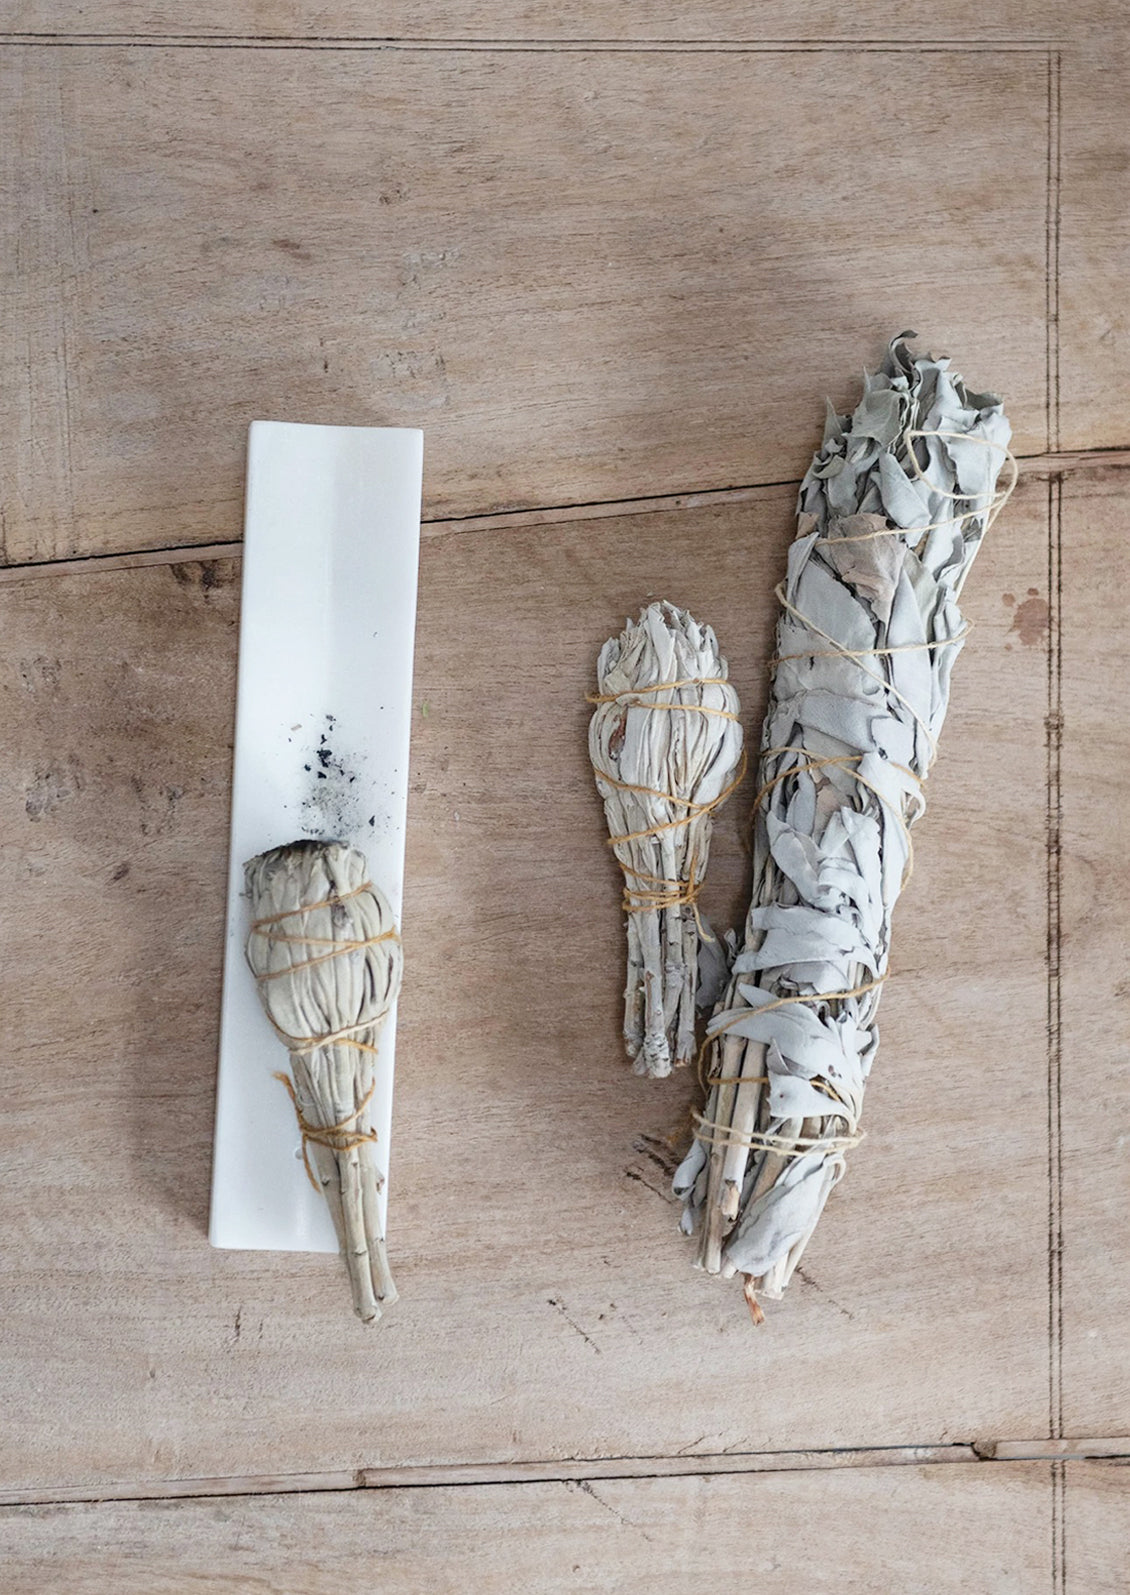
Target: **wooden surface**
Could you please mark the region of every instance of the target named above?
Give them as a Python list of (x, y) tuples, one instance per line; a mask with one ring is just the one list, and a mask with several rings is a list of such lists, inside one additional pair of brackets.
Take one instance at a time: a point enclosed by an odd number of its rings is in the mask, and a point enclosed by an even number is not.
[[(926, 1442), (1040, 1432), (1046, 1399), (1043, 788), (1044, 683), (1028, 645), (1013, 646), (1002, 591), (1039, 582), (1046, 545), (1046, 490), (1033, 482), (986, 553), (969, 606), (979, 637), (966, 654), (929, 822), (941, 845), (921, 845), (883, 1016), (887, 1069), (875, 1073), (868, 1138), (769, 1332), (753, 1337), (735, 1291), (692, 1272), (667, 1190), (671, 1151), (685, 1133), (688, 1078), (657, 1086), (630, 1076), (618, 1045), (622, 950), (617, 890), (585, 755), (583, 687), (597, 649), (646, 581), (716, 619), (749, 710), (759, 714), (775, 579), (790, 532), (791, 488), (740, 505), (428, 537), (423, 552), (413, 760), (403, 1005), (391, 1233), (404, 1301), (377, 1337), (343, 1314), (335, 1259), (208, 1252), (204, 1246), (225, 852), (224, 794), (238, 590), (233, 562), (33, 578), (0, 588), (0, 631), (19, 666), (4, 702), (11, 775), (0, 820), (11, 938), (1, 965), (6, 1012), (37, 1037), (8, 1073), (16, 1131), (6, 1156), (17, 1189), (47, 1181), (72, 1244), (45, 1280), (40, 1257), (18, 1242), (25, 1211), (10, 1209), (9, 1424), (0, 1445), (0, 1487), (513, 1459)], [(746, 804), (733, 803), (713, 855), (709, 905), (726, 924), (740, 908)], [(798, 1408), (790, 1367), (833, 1354), (844, 1373), (841, 1399)], [(510, 614), (541, 644), (501, 681), (481, 638), (504, 635)], [(967, 1188), (997, 1183), (1001, 1142), (1010, 1143), (1008, 1212), (966, 1200)], [(43, 1051), (69, 1058), (51, 1114), (42, 1114)], [(41, 1018), (25, 1008), (44, 963), (57, 973)], [(696, 1370), (704, 1343), (726, 1358), (726, 1379), (703, 1379)], [(55, 1358), (49, 1426), (35, 1374)], [(588, 1392), (583, 1406), (553, 1399), (561, 1378)], [(68, 645), (44, 664), (33, 653), (45, 635)], [(981, 1344), (983, 1379), (969, 1381), (969, 1344)], [(904, 1193), (925, 1171), (925, 1198), (908, 1207)], [(981, 949), (991, 942), (1000, 966), (985, 980)], [(493, 772), (510, 757), (515, 771), (503, 793)], [(114, 956), (90, 963), (100, 939)], [(123, 1288), (136, 1312), (121, 1323)]]
[[(0, 143), (17, 203), (4, 209), (6, 328), (0, 342), (0, 422), (15, 472), (3, 529), (9, 561), (212, 542), (240, 535), (245, 427), (252, 417), (424, 426), (426, 515), (434, 517), (796, 479), (816, 442), (825, 390), (844, 403), (888, 336), (915, 325), (1008, 391), (1022, 452), (1048, 446), (1044, 335), (1048, 64), (1042, 54), (999, 55), (851, 55), (830, 72), (825, 56), (756, 52), (706, 56), (671, 53), (298, 52), (295, 65), (272, 50), (11, 48), (0, 56)], [(908, 101), (947, 149), (945, 164), (900, 130)], [(1008, 184), (994, 181), (1002, 117), (1019, 142)], [(979, 291), (969, 293), (965, 267), (974, 252)], [(792, 129), (783, 166), (777, 129)]]
[(1124, 30), (1115, 29), (1088, 46), (1067, 52), (1057, 75), (1056, 97), (1062, 147), (1051, 189), (1059, 214), (1060, 269), (1054, 299), (1064, 332), (1052, 384), (1059, 396), (1060, 440), (1064, 448), (1092, 448), (1127, 444), (1127, 373), (1130, 368), (1130, 314), (1124, 289), (1130, 269), (1130, 240), (1125, 221), (1130, 208), (1130, 160), (1124, 120), (1116, 110), (1130, 96), (1130, 43)]
[[(1125, 805), (1111, 797), (1130, 763), (1130, 730), (1124, 710), (1127, 652), (1130, 648), (1130, 615), (1124, 602), (1109, 603), (1103, 577), (1123, 547), (1130, 501), (1124, 472), (1098, 472), (1063, 483), (1059, 513), (1063, 550), (1062, 719), (1062, 921), (1064, 956), (1056, 973), (1062, 1076), (1062, 1155), (1063, 1259), (1064, 1433), (1130, 1432), (1130, 1365), (1124, 1268), (1112, 1263), (1130, 1252), (1130, 966), (1130, 907), (1126, 893), (1130, 830)], [(1102, 650), (1114, 663), (1109, 670), (1098, 656), (1093, 616), (1102, 614)]]
[(164, 0), (6, 0), (2, 31), (37, 38), (110, 35), (322, 40), (421, 41), (452, 39), (491, 42), (542, 40), (563, 46), (580, 39), (625, 43), (732, 42), (785, 40), (814, 43), (871, 41), (913, 49), (916, 42), (1055, 43), (1089, 29), (1113, 25), (1121, 15), (1115, 0), (1091, 0), (1068, 9), (1058, 0), (1006, 0), (989, 8), (964, 0), (860, 0), (848, 10), (831, 0), (794, 0), (786, 7), (732, 0), (705, 0), (692, 6), (683, 0), (588, 0), (565, 9), (547, 0), (443, 0), (427, 5), (418, 0), (391, 0), (378, 8), (365, 0), (198, 0), (187, 7)]
[(1072, 1551), (1066, 1586), (1067, 1595), (1120, 1595), (1127, 1588), (1130, 1538), (1130, 1472), (1125, 1463), (1074, 1462), (1066, 1465), (1066, 1484), (1069, 1492)]
[[(337, 1595), (341, 1589), (379, 1589), (383, 1595), (461, 1595), (470, 1586), (480, 1595), (533, 1591), (543, 1595), (650, 1595), (661, 1568), (664, 1588), (692, 1587), (712, 1595), (752, 1586), (767, 1595), (872, 1595), (876, 1588), (944, 1595), (991, 1587), (994, 1595), (1027, 1595), (1041, 1586), (1047, 1557), (1047, 1463), (983, 1468), (943, 1466), (740, 1477), (612, 1480), (583, 1485), (567, 1482), (483, 1487), (266, 1496), (250, 1501), (129, 1502), (112, 1505), (13, 1509), (0, 1516), (0, 1547), (8, 1595), (39, 1595), (46, 1586), (76, 1595), (177, 1595), (187, 1588), (285, 1595)], [(793, 1546), (806, 1546), (803, 1587), (792, 1580)], [(834, 1521), (835, 1534), (813, 1528)]]
[[(29, 4), (0, 14), (0, 531), (0, 992), (6, 1035), (0, 1181), (0, 1566), (14, 1591), (337, 1590), (376, 1576), (389, 1591), (606, 1589), (991, 1591), (1083, 1595), (1124, 1588), (1130, 1407), (1125, 821), (1126, 606), (1118, 596), (1128, 502), (1124, 64), (1102, 8), (861, 8), (846, 42), (842, 7), (589, 9), (568, 19), (539, 5), (381, 12), (388, 49), (323, 46), (374, 31), (371, 7)], [(845, 403), (887, 337), (909, 325), (1007, 398), (1027, 469), (965, 590), (973, 623), (899, 921), (866, 1130), (789, 1294), (754, 1335), (737, 1293), (692, 1271), (667, 1189), (692, 1086), (635, 1081), (618, 1051), (622, 926), (583, 738), (595, 649), (648, 596), (670, 596), (714, 623), (755, 726), (797, 478), (818, 435), (824, 391)], [(210, 1252), (205, 1241), (235, 661), (244, 426), (254, 416), (425, 427), (426, 487), (405, 932), (408, 967), (398, 1076), (390, 1238), (403, 1299), (375, 1335), (351, 1320), (334, 1258)], [(705, 903), (717, 924), (740, 915), (750, 792), (723, 811)], [(220, 30), (230, 45), (186, 49), (155, 36)], [(836, 47), (785, 51), (758, 41), (828, 38)]]

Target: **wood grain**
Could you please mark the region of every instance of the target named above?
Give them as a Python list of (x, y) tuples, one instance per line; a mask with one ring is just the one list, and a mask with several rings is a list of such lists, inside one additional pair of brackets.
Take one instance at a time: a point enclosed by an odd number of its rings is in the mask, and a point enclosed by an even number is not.
[[(693, 1272), (667, 1191), (691, 1084), (638, 1081), (626, 1070), (618, 1035), (623, 950), (617, 887), (583, 745), (597, 646), (648, 595), (668, 594), (716, 624), (752, 723), (761, 716), (776, 582), (792, 530), (792, 490), (766, 490), (749, 503), (428, 538), (422, 568), (405, 934), (407, 974), (400, 1032), (390, 1242), (403, 1300), (374, 1335), (350, 1317), (336, 1258), (210, 1252), (204, 1238), (214, 1077), (238, 567), (218, 562), (29, 578), (0, 587), (0, 700), (6, 761), (0, 805), (6, 1137), (0, 1151), (8, 1197), (1, 1216), (0, 1490), (372, 1467), (935, 1442), (1041, 1434), (1047, 1385), (1043, 794), (1045, 675), (1038, 637), (1018, 636), (1001, 592), (1039, 584), (1046, 564), (1046, 486), (1027, 483), (997, 526), (966, 591), (977, 631), (958, 667), (953, 706), (904, 904), (861, 1146), (786, 1300), (755, 1335), (737, 1292)], [(732, 922), (742, 907), (749, 791), (723, 811), (705, 904), (717, 924)], [(834, 1400), (803, 1394), (798, 1369), (836, 1369)]]
[[(1047, 64), (1039, 53), (412, 51), (12, 47), (0, 51), (0, 156), (9, 203), (0, 213), (0, 435), (7, 439), (1, 528), (7, 562), (219, 542), (240, 535), (245, 424), (252, 418), (424, 426), (426, 515), (443, 518), (525, 506), (597, 502), (798, 478), (818, 438), (823, 392), (844, 403), (892, 334), (917, 326), (926, 345), (951, 350), (972, 381), (1006, 392), (1022, 453), (1045, 449), (1045, 225), (1047, 206)], [(1009, 140), (1008, 181), (1001, 181), (1001, 129)]]
[(1121, 795), (1130, 776), (1130, 734), (1125, 711), (1130, 651), (1130, 619), (1124, 597), (1112, 593), (1110, 572), (1121, 568), (1130, 502), (1130, 483), (1122, 473), (1100, 472), (1071, 478), (1063, 486), (1062, 789), (1062, 1014), (1062, 1178), (1057, 1174), (1063, 1221), (1063, 1420), (1065, 1433), (1119, 1434), (1130, 1424), (1130, 1333), (1127, 1328), (1125, 1259), (1130, 1249), (1130, 976), (1125, 951), (1130, 942), (1130, 911), (1126, 891), (1126, 861), (1130, 854), (1130, 822)]
[(1122, 1595), (1127, 1587), (1128, 1559), (1127, 1549), (1130, 1544), (1130, 1469), (1125, 1462), (1074, 1462), (1066, 1464), (1066, 1516), (1065, 1595)]
[(474, 6), (467, 0), (442, 0), (427, 6), (416, 0), (393, 0), (377, 9), (363, 0), (280, 0), (269, 5), (260, 0), (198, 0), (189, 8), (164, 0), (59, 0), (8, 0), (2, 20), (3, 33), (40, 35), (237, 36), (266, 39), (287, 37), (389, 39), (543, 40), (561, 45), (573, 40), (644, 41), (842, 40), (853, 46), (868, 39), (912, 47), (914, 40), (946, 45), (963, 41), (1057, 40), (1118, 22), (1115, 0), (1092, 0), (1067, 12), (1056, 0), (1005, 0), (990, 8), (966, 0), (939, 0), (930, 6), (919, 0), (858, 0), (849, 12), (832, 0), (791, 0), (787, 7), (742, 4), (740, 0), (704, 0), (691, 6), (680, 0), (629, 0), (624, 5), (595, 0), (563, 10), (546, 0), (495, 0)]
[[(1110, 1595), (1123, 1588), (1130, 1523), (1124, 1463), (1032, 1460), (1130, 1431), (1126, 1303), (1130, 1026), (1126, 1021), (1125, 608), (1114, 598), (1130, 485), (1079, 452), (1127, 447), (1127, 53), (1115, 0), (749, 5), (732, 0), (556, 7), (547, 1), (285, 0), (12, 0), (0, 10), (0, 767), (0, 992), (6, 1035), (0, 1219), (0, 1494), (221, 1492), (230, 1498), (0, 1509), (4, 1595), (160, 1595), (198, 1583), (228, 1591), (452, 1590), (653, 1591), (659, 1582), (718, 1592)], [(861, 1145), (788, 1298), (754, 1337), (733, 1294), (691, 1273), (666, 1192), (690, 1085), (636, 1082), (619, 1057), (619, 894), (583, 752), (584, 694), (598, 642), (647, 596), (671, 595), (715, 622), (756, 723), (792, 493), (767, 486), (708, 503), (694, 494), (796, 477), (816, 440), (821, 392), (848, 399), (855, 369), (905, 324), (1007, 395), (1022, 453), (1074, 450), (1065, 483), (1033, 473), (996, 529), (966, 592), (974, 622), (903, 905)], [(426, 515), (409, 864), (408, 956), (392, 1179), (392, 1241), (405, 1299), (375, 1337), (349, 1319), (334, 1259), (211, 1253), (205, 1235), (222, 924), (245, 426), (251, 416), (426, 427)], [(749, 792), (724, 813), (706, 907), (724, 925), (742, 910)], [(159, 47), (16, 45), (18, 35), (132, 37)], [(91, 554), (146, 561), (211, 542), (210, 556), (113, 570), (81, 564)], [(266, 48), (161, 48), (161, 37), (242, 36)], [(553, 1469), (569, 1481), (441, 1486)], [(18, 566), (77, 555), (70, 572), (42, 580)], [(1048, 527), (1062, 539), (1062, 589), (1048, 578)], [(715, 1476), (613, 1478), (694, 1467)]]
[(1123, 446), (1130, 442), (1130, 316), (1125, 289), (1130, 276), (1130, 136), (1122, 109), (1130, 92), (1130, 49), (1122, 28), (1090, 46), (1066, 54), (1062, 65), (1061, 117), (1062, 156), (1058, 203), (1060, 218), (1058, 311), (1062, 346), (1059, 357), (1058, 394), (1060, 440), (1065, 448)]
[[(878, 1589), (929, 1595), (965, 1595), (972, 1589), (1019, 1595), (1050, 1589), (1047, 1538), (1049, 1468), (1044, 1464), (877, 1469), (762, 1476), (623, 1480), (259, 1497), (233, 1501), (143, 1502), (0, 1510), (0, 1545), (7, 1595), (105, 1595), (177, 1595), (190, 1586), (242, 1595), (336, 1595), (343, 1589), (377, 1588), (385, 1595), (463, 1595), (471, 1579), (477, 1595), (532, 1591), (551, 1595), (649, 1595), (656, 1589), (694, 1588), (707, 1595), (754, 1587), (762, 1595), (871, 1595)], [(1114, 1591), (1115, 1583), (1096, 1583), (1081, 1592)]]

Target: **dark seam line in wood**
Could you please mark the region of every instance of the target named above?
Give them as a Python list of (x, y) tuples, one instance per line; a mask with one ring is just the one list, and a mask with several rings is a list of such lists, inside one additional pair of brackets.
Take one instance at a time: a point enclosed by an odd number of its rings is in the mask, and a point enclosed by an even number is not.
[(1056, 1218), (1055, 1249), (1057, 1264), (1057, 1403), (1052, 1434), (1058, 1438), (1065, 1433), (1064, 1352), (1064, 1186), (1062, 1108), (1063, 1062), (1062, 988), (1063, 950), (1062, 898), (1063, 892), (1063, 805), (1062, 760), (1065, 729), (1063, 699), (1063, 510), (1064, 480), (1061, 475), (1055, 483), (1053, 542), (1055, 562), (1055, 622), (1049, 629), (1049, 644), (1054, 639), (1055, 663), (1055, 892), (1055, 966), (1054, 970), (1056, 1017), (1055, 1044), (1056, 1095), (1055, 1102), (1056, 1186)]
[(1052, 407), (1052, 344), (1053, 332), (1052, 309), (1052, 198), (1054, 158), (1053, 107), (1053, 55), (1049, 51), (1045, 64), (1046, 81), (1045, 96), (1046, 138), (1045, 169), (1045, 448), (1049, 453), (1053, 450)]
[[(1045, 989), (1047, 1156), (1047, 1349), (1048, 1427), (1052, 1432), (1056, 1404), (1055, 1309), (1056, 1294), (1054, 1168), (1054, 993), (1052, 975), (1054, 955), (1053, 872), (1052, 854), (1053, 844), (1052, 804), (1053, 784), (1054, 640), (1051, 629), (1056, 621), (1052, 610), (1054, 586), (1054, 481), (1049, 477), (1046, 506), (1047, 536), (1047, 584), (1049, 612), (1045, 722), (1045, 898), (1046, 902)], [(1053, 59), (1050, 51), (1046, 59), (1045, 254), (1045, 445), (1050, 453), (1052, 446), (1052, 287)], [(1056, 1506), (1054, 1488), (1051, 1493), (1051, 1562), (1053, 1587), (1057, 1554)]]
[(1052, 1585), (1053, 1595), (1065, 1595), (1067, 1579), (1066, 1554), (1066, 1464), (1062, 1459), (1051, 1462), (1051, 1484), (1053, 1504), (1053, 1552)]
[(442, 516), (422, 519), (421, 525), (457, 527), (461, 523), (506, 516), (514, 518), (586, 509), (607, 510), (614, 515), (617, 505), (644, 503), (654, 504), (658, 510), (668, 507), (678, 507), (680, 501), (715, 495), (799, 487), (801, 480), (792, 478), (726, 486), (681, 489), (664, 494), (629, 496), (617, 499), (582, 501), (552, 505), (542, 505), (498, 511), (474, 512), (459, 516)]
[[(1063, 735), (1062, 661), (1062, 506), (1064, 474), (1060, 471), (1048, 477), (1048, 562), (1047, 583), (1049, 612), (1047, 678), (1046, 763), (1047, 926), (1046, 973), (1048, 1151), (1048, 1434), (1062, 1438), (1064, 1413), (1063, 1366), (1062, 963), (1062, 757)], [(1046, 333), (1046, 429), (1049, 455), (1058, 450), (1060, 439), (1060, 251), (1062, 162), (1061, 109), (1062, 54), (1051, 50), (1047, 64)], [(1052, 1500), (1052, 1588), (1055, 1595), (1062, 1595), (1065, 1575), (1063, 1521), (1063, 1464), (1053, 1463), (1051, 1474)]]
[[(1055, 560), (1055, 587), (1049, 587), (1049, 603), (1055, 603), (1055, 618), (1049, 625), (1049, 647), (1055, 655), (1055, 847), (1055, 968), (1048, 973), (1055, 983), (1055, 1263), (1055, 1355), (1057, 1359), (1057, 1402), (1052, 1429), (1053, 1436), (1063, 1436), (1063, 475), (1056, 475), (1053, 505), (1056, 514), (1048, 533)], [(1052, 355), (1052, 446), (1060, 448), (1060, 246), (1063, 176), (1063, 56), (1057, 51), (1053, 76), (1055, 121), (1052, 229)], [(1060, 1512), (1060, 1543), (1063, 1547), (1063, 1512)]]
[(1061, 93), (1062, 53), (1049, 51), (1047, 64), (1046, 247), (1046, 432), (1048, 453), (1057, 452), (1060, 442), (1060, 253), (1062, 156), (1061, 119)]
[(1060, 415), (1061, 385), (1060, 262), (1062, 225), (1062, 51), (1055, 54), (1054, 157), (1053, 270), (1052, 269), (1054, 332), (1053, 350), (1054, 354), (1053, 385), (1054, 400), (1053, 415), (1053, 450), (1059, 450), (1061, 443), (1061, 419)]
[[(616, 518), (624, 515), (716, 507), (743, 501), (743, 496), (799, 488), (800, 478), (719, 488), (686, 489), (664, 495), (546, 505), (535, 505), (505, 510), (476, 512), (465, 516), (424, 518), (420, 524), (425, 535), (435, 537), (458, 533), (463, 527), (486, 531), (568, 523), (573, 520)], [(148, 564), (187, 562), (241, 557), (242, 540), (234, 539), (200, 544), (164, 545), (105, 553), (76, 554), (49, 559), (0, 563), (0, 585), (42, 576), (77, 574), (88, 568), (92, 571), (143, 568)], [(1130, 446), (1017, 456), (1025, 478), (1048, 474), (1061, 480), (1074, 471), (1130, 468)]]
[(42, 33), (0, 33), (0, 45), (29, 48), (247, 49), (374, 50), (540, 53), (592, 51), (606, 53), (849, 53), (932, 54), (1043, 53), (1060, 41), (1041, 37), (950, 41), (835, 38), (820, 40), (786, 39), (775, 40), (589, 39), (528, 39), (410, 38), (370, 36), (211, 35)]
[(661, 507), (674, 501), (715, 493), (739, 492), (799, 487), (800, 478), (786, 478), (747, 483), (730, 484), (722, 487), (692, 487), (654, 495), (631, 495), (617, 499), (568, 502), (554, 505), (541, 505), (479, 514), (475, 512), (459, 516), (444, 516), (425, 518), (425, 524), (456, 524), (462, 521), (472, 521), (492, 514), (503, 515), (534, 514), (573, 509), (592, 509), (614, 508), (617, 504), (649, 501)]
[(1047, 885), (1046, 999), (1048, 1066), (1048, 1374), (1049, 1432), (1055, 1439), (1063, 1435), (1063, 1279), (1062, 1040), (1062, 754), (1063, 732), (1062, 676), (1062, 477), (1053, 477), (1048, 483), (1048, 600), (1049, 608), (1046, 741), (1047, 808), (1046, 813)]
[[(482, 518), (491, 513), (519, 515), (577, 508), (600, 508), (617, 504), (647, 500), (660, 505), (671, 500), (691, 498), (712, 493), (741, 492), (800, 486), (801, 477), (734, 484), (721, 487), (683, 488), (665, 494), (628, 496), (620, 499), (584, 501), (555, 505), (535, 506), (495, 512), (476, 512), (463, 516), (435, 517), (424, 524), (445, 524)], [(1097, 446), (1090, 448), (1016, 455), (1019, 463), (1030, 471), (1045, 469), (1055, 471), (1090, 468), (1091, 458), (1110, 456), (1101, 463), (1130, 465), (1130, 444), (1119, 446)]]
[[(1081, 1451), (1063, 1456), (1011, 1455), (1008, 1443), (839, 1448), (826, 1450), (581, 1459), (560, 1462), (460, 1464), (381, 1469), (365, 1468), (330, 1474), (269, 1475), (171, 1480), (153, 1484), (64, 1487), (0, 1492), (0, 1514), (29, 1508), (110, 1504), (117, 1502), (233, 1500), (304, 1494), (337, 1494), (365, 1491), (493, 1488), (554, 1483), (629, 1481), (670, 1478), (731, 1478), (797, 1472), (878, 1470), (911, 1466), (1018, 1466), (1037, 1469), (1049, 1464), (1062, 1470), (1070, 1459), (1124, 1468), (1130, 1460), (1130, 1438), (1116, 1451), (1093, 1451), (1094, 1442), (1080, 1442)], [(431, 1477), (410, 1478), (413, 1471)], [(496, 1468), (496, 1477), (481, 1477)]]

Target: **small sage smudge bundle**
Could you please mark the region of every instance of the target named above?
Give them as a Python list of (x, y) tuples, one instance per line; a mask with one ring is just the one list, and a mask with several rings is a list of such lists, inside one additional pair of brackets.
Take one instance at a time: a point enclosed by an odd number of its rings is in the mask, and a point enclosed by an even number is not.
[(291, 1077), (277, 1076), (291, 1094), (301, 1131), (303, 1162), (313, 1185), (325, 1193), (348, 1269), (356, 1313), (367, 1322), (396, 1300), (377, 1203), (383, 1179), (374, 1155), (376, 1135), (367, 1118), (375, 1092), (379, 1034), (401, 985), (402, 948), (389, 903), (369, 879), (365, 856), (340, 842), (300, 841), (257, 856), (244, 867), (252, 920), (246, 953), (267, 1017), (290, 1053)]
[[(997, 397), (969, 392), (944, 360), (912, 356), (901, 337), (893, 342), (882, 370), (866, 379), (863, 397), (851, 418), (829, 414), (824, 441), (799, 490), (798, 527), (782, 589), (773, 684), (763, 735), (755, 813), (752, 904), (726, 996), (710, 1021), (708, 1099), (690, 1152), (674, 1178), (684, 1205), (683, 1228), (700, 1230), (699, 1267), (727, 1277), (741, 1272), (753, 1317), (760, 1322), (757, 1294), (780, 1297), (857, 1140), (864, 1087), (879, 1041), (874, 1019), (889, 958), (891, 914), (912, 863), (910, 827), (924, 810), (923, 786), (947, 709), (951, 668), (968, 629), (957, 606), (961, 588), (982, 538), (1016, 481), (1009, 426)], [(1011, 479), (998, 492), (998, 476), (1007, 460)]]
[(602, 647), (597, 667), (598, 690), (589, 730), (590, 756), (611, 834), (609, 840), (623, 874), (628, 946), (624, 1033), (627, 1052), (637, 1074), (663, 1078), (695, 1055), (695, 1004), (699, 983), (699, 942), (705, 931), (696, 906), (708, 860), (714, 813), (739, 783), (744, 763), (738, 699), (713, 632), (670, 603), (656, 602)]

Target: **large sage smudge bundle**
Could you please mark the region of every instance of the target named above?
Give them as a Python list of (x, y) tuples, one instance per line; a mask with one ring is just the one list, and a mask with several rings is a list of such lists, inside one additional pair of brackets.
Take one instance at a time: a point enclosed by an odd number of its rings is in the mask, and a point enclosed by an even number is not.
[(292, 1080), (280, 1075), (295, 1102), (307, 1175), (326, 1196), (349, 1272), (356, 1313), (367, 1322), (396, 1300), (377, 1203), (383, 1179), (373, 1152), (376, 1135), (367, 1118), (376, 1089), (379, 1036), (386, 1017), (399, 992), (402, 969), (401, 945), (388, 902), (369, 879), (365, 856), (342, 843), (300, 841), (257, 856), (244, 867), (253, 920), (246, 951), (268, 1019), (289, 1050)]
[(670, 603), (651, 603), (600, 651), (588, 744), (598, 789), (603, 799), (613, 848), (623, 874), (628, 948), (624, 1027), (625, 1046), (637, 1073), (661, 1078), (694, 1057), (700, 934), (706, 934), (695, 906), (707, 865), (714, 813), (740, 780), (743, 743), (738, 701), (713, 631)]
[[(914, 356), (898, 338), (850, 418), (829, 414), (824, 441), (799, 490), (798, 528), (783, 586), (772, 691), (763, 734), (755, 814), (752, 904), (726, 996), (710, 1021), (708, 1099), (690, 1152), (675, 1176), (675, 1190), (684, 1200), (683, 1229), (700, 1231), (699, 1265), (711, 1273), (742, 1274), (752, 1313), (760, 1321), (757, 1293), (778, 1298), (799, 1260), (859, 1132), (864, 1086), (879, 1042), (874, 1020), (888, 959), (892, 910), (912, 866), (910, 827), (924, 809), (922, 789), (947, 707), (951, 669), (966, 632), (957, 599), (982, 536), (1015, 483), (1016, 468), (1006, 448), (1011, 432), (998, 398), (968, 392), (945, 360)], [(998, 492), (1000, 465), (1009, 460), (1011, 480)]]

